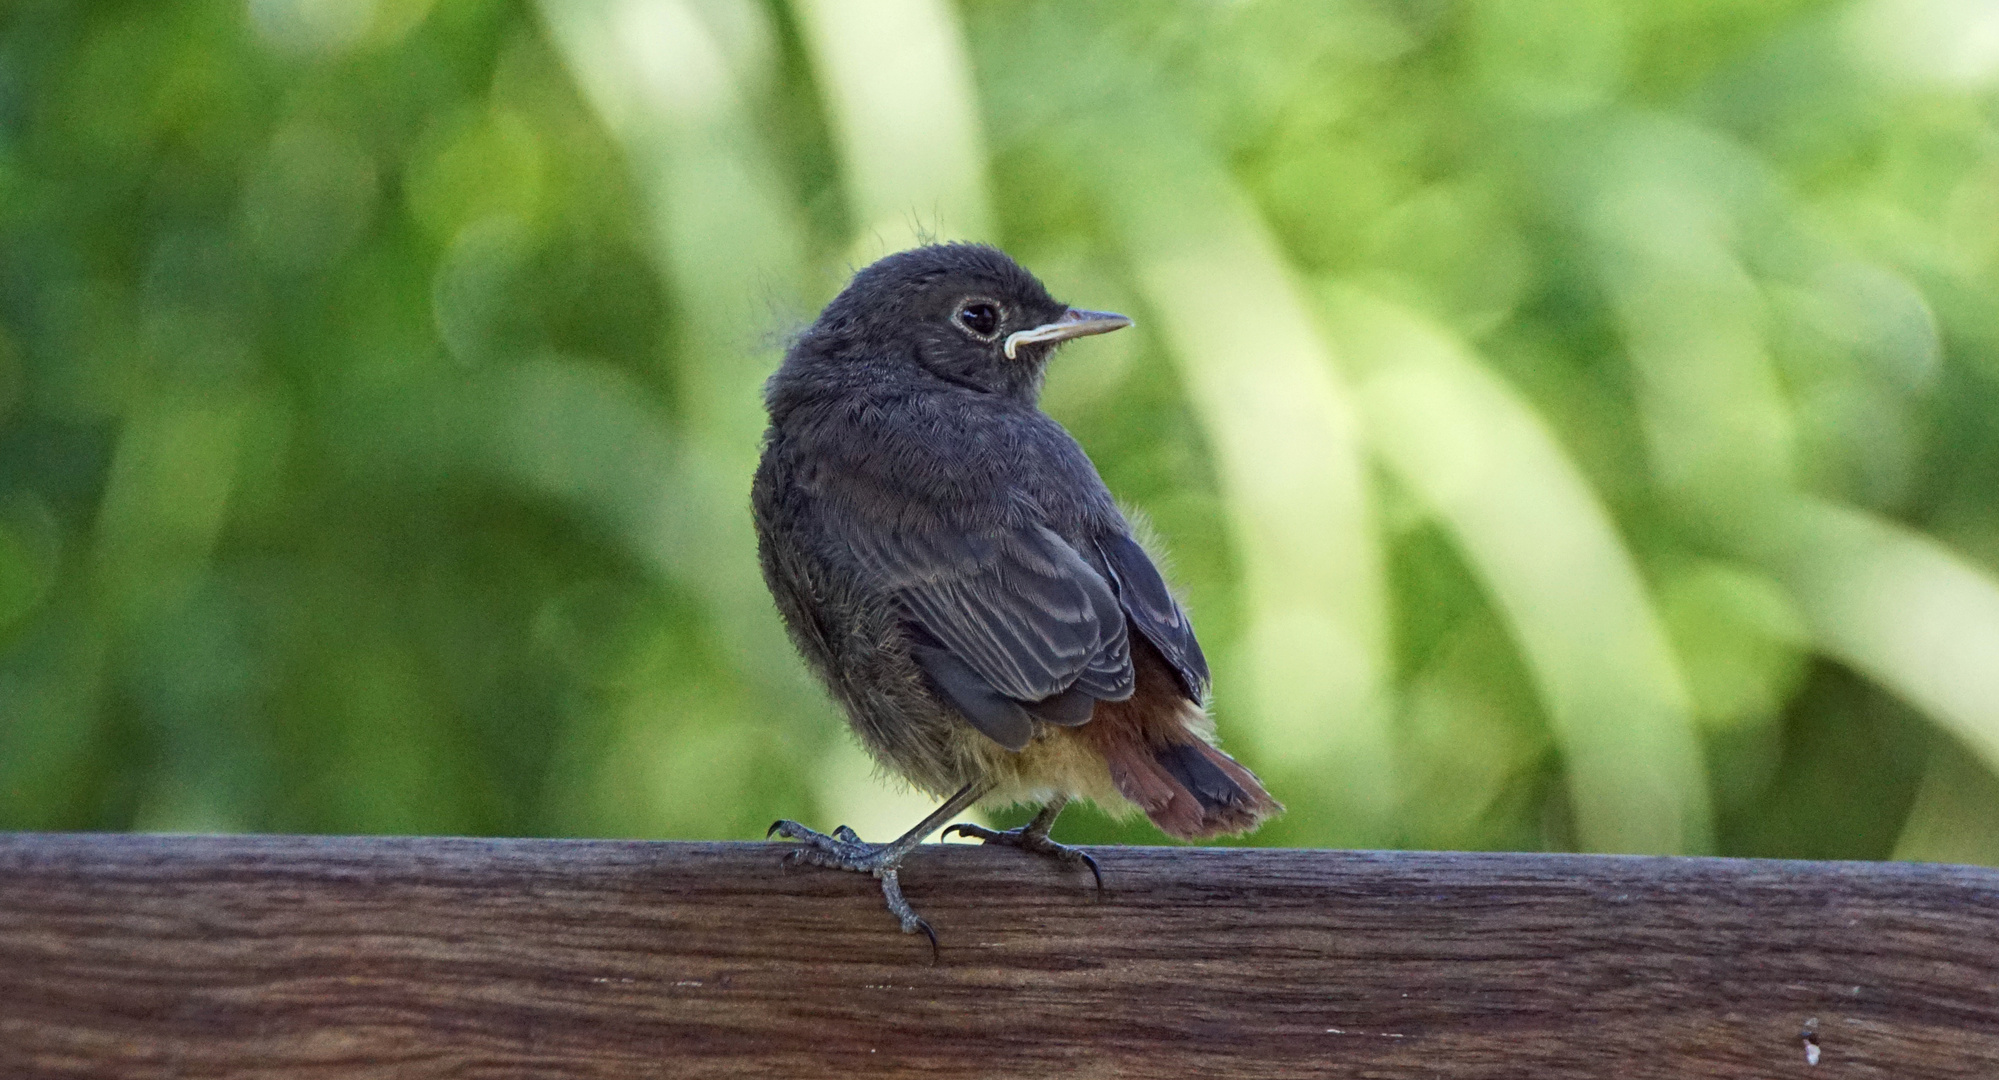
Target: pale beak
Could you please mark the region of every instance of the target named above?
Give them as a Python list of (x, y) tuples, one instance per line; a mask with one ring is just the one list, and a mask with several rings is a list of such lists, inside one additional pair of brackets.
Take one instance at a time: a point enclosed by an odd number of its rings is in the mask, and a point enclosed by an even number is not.
[(1057, 342), (1083, 336), (1106, 333), (1133, 325), (1133, 320), (1120, 314), (1075, 309), (1071, 308), (1055, 321), (1029, 329), (1012, 333), (1004, 340), (1004, 351), (1007, 359), (1015, 359), (1018, 348), (1024, 345)]

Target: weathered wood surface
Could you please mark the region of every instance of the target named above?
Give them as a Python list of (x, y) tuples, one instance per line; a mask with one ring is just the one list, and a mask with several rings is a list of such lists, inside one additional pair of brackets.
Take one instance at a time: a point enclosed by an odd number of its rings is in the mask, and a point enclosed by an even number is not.
[(1039, 1075), (1198, 1077), (1999, 1077), (1999, 871), (1952, 866), (1608, 857), (1098, 848), (1109, 890), (1014, 851), (938, 845), (919, 850), (903, 872), (906, 892), (942, 936), (941, 964), (921, 937), (898, 934), (871, 879), (817, 868), (780, 869), (781, 845), (264, 837), (224, 838), (0, 834), (0, 1077), (563, 1077)]

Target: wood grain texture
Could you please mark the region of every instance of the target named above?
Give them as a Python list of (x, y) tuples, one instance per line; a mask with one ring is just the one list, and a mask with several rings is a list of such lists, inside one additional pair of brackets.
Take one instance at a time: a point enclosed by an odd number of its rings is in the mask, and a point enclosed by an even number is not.
[[(903, 884), (943, 938), (939, 965), (922, 937), (899, 934), (870, 878), (815, 868), (780, 868), (780, 845), (473, 840), (0, 834), (0, 1077), (348, 1077), (1021, 1076), (1292, 1077), (1999, 1077), (1999, 871), (1955, 866), (1573, 856), (1098, 848), (1109, 890), (1014, 851), (934, 844), (911, 856)], [(1806, 1031), (1821, 1051), (1808, 1065)]]

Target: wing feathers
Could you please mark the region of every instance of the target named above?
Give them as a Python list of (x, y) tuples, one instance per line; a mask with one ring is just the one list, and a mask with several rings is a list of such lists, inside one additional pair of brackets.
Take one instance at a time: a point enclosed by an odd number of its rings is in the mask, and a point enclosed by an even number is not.
[(997, 693), (986, 681), (948, 649), (941, 646), (918, 643), (911, 650), (919, 666), (930, 679), (935, 689), (976, 728), (1009, 750), (1018, 751), (1025, 748), (1032, 736), (1033, 726), (1027, 711), (1020, 704)]
[(941, 528), (907, 529), (854, 528), (842, 530), (844, 541), (867, 572), (902, 601), (919, 632), (915, 658), (933, 684), (975, 727), (1013, 750), (1031, 738), (1033, 718), (1070, 727), (1088, 722), (1096, 701), (1124, 701), (1134, 690), (1130, 626), (1158, 648), (1189, 698), (1199, 703), (1208, 686), (1208, 667), (1188, 620), (1145, 551), (1127, 535), (1106, 532), (1080, 551), (1044, 525), (980, 532), (961, 532)]
[(1135, 540), (1123, 534), (1105, 534), (1097, 538), (1097, 547), (1105, 563), (1123, 609), (1134, 627), (1157, 648), (1177, 675), (1189, 699), (1200, 704), (1210, 683), (1209, 667), (1189, 621), (1147, 553)]
[(913, 620), (1000, 696), (1022, 703), (1040, 702), (1079, 686), (1093, 697), (1119, 699), (1130, 694), (1132, 679), (1124, 616), (1108, 583), (1060, 536), (1040, 525), (989, 534), (951, 533), (940, 530), (906, 531), (848, 530), (851, 549), (863, 566), (906, 605)]

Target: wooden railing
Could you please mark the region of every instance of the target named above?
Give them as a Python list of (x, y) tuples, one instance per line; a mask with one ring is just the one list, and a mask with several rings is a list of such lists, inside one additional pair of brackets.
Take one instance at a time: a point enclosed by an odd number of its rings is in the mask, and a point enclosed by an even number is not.
[(866, 1076), (1451, 1077), (1999, 1077), (1999, 871), (1958, 866), (1582, 856), (1098, 848), (1107, 886), (1012, 850), (928, 845), (909, 859), (902, 885), (939, 933), (941, 950), (896, 930), (874, 882), (858, 874), (780, 865), (780, 844), (0, 834), (0, 1077), (503, 1077)]

